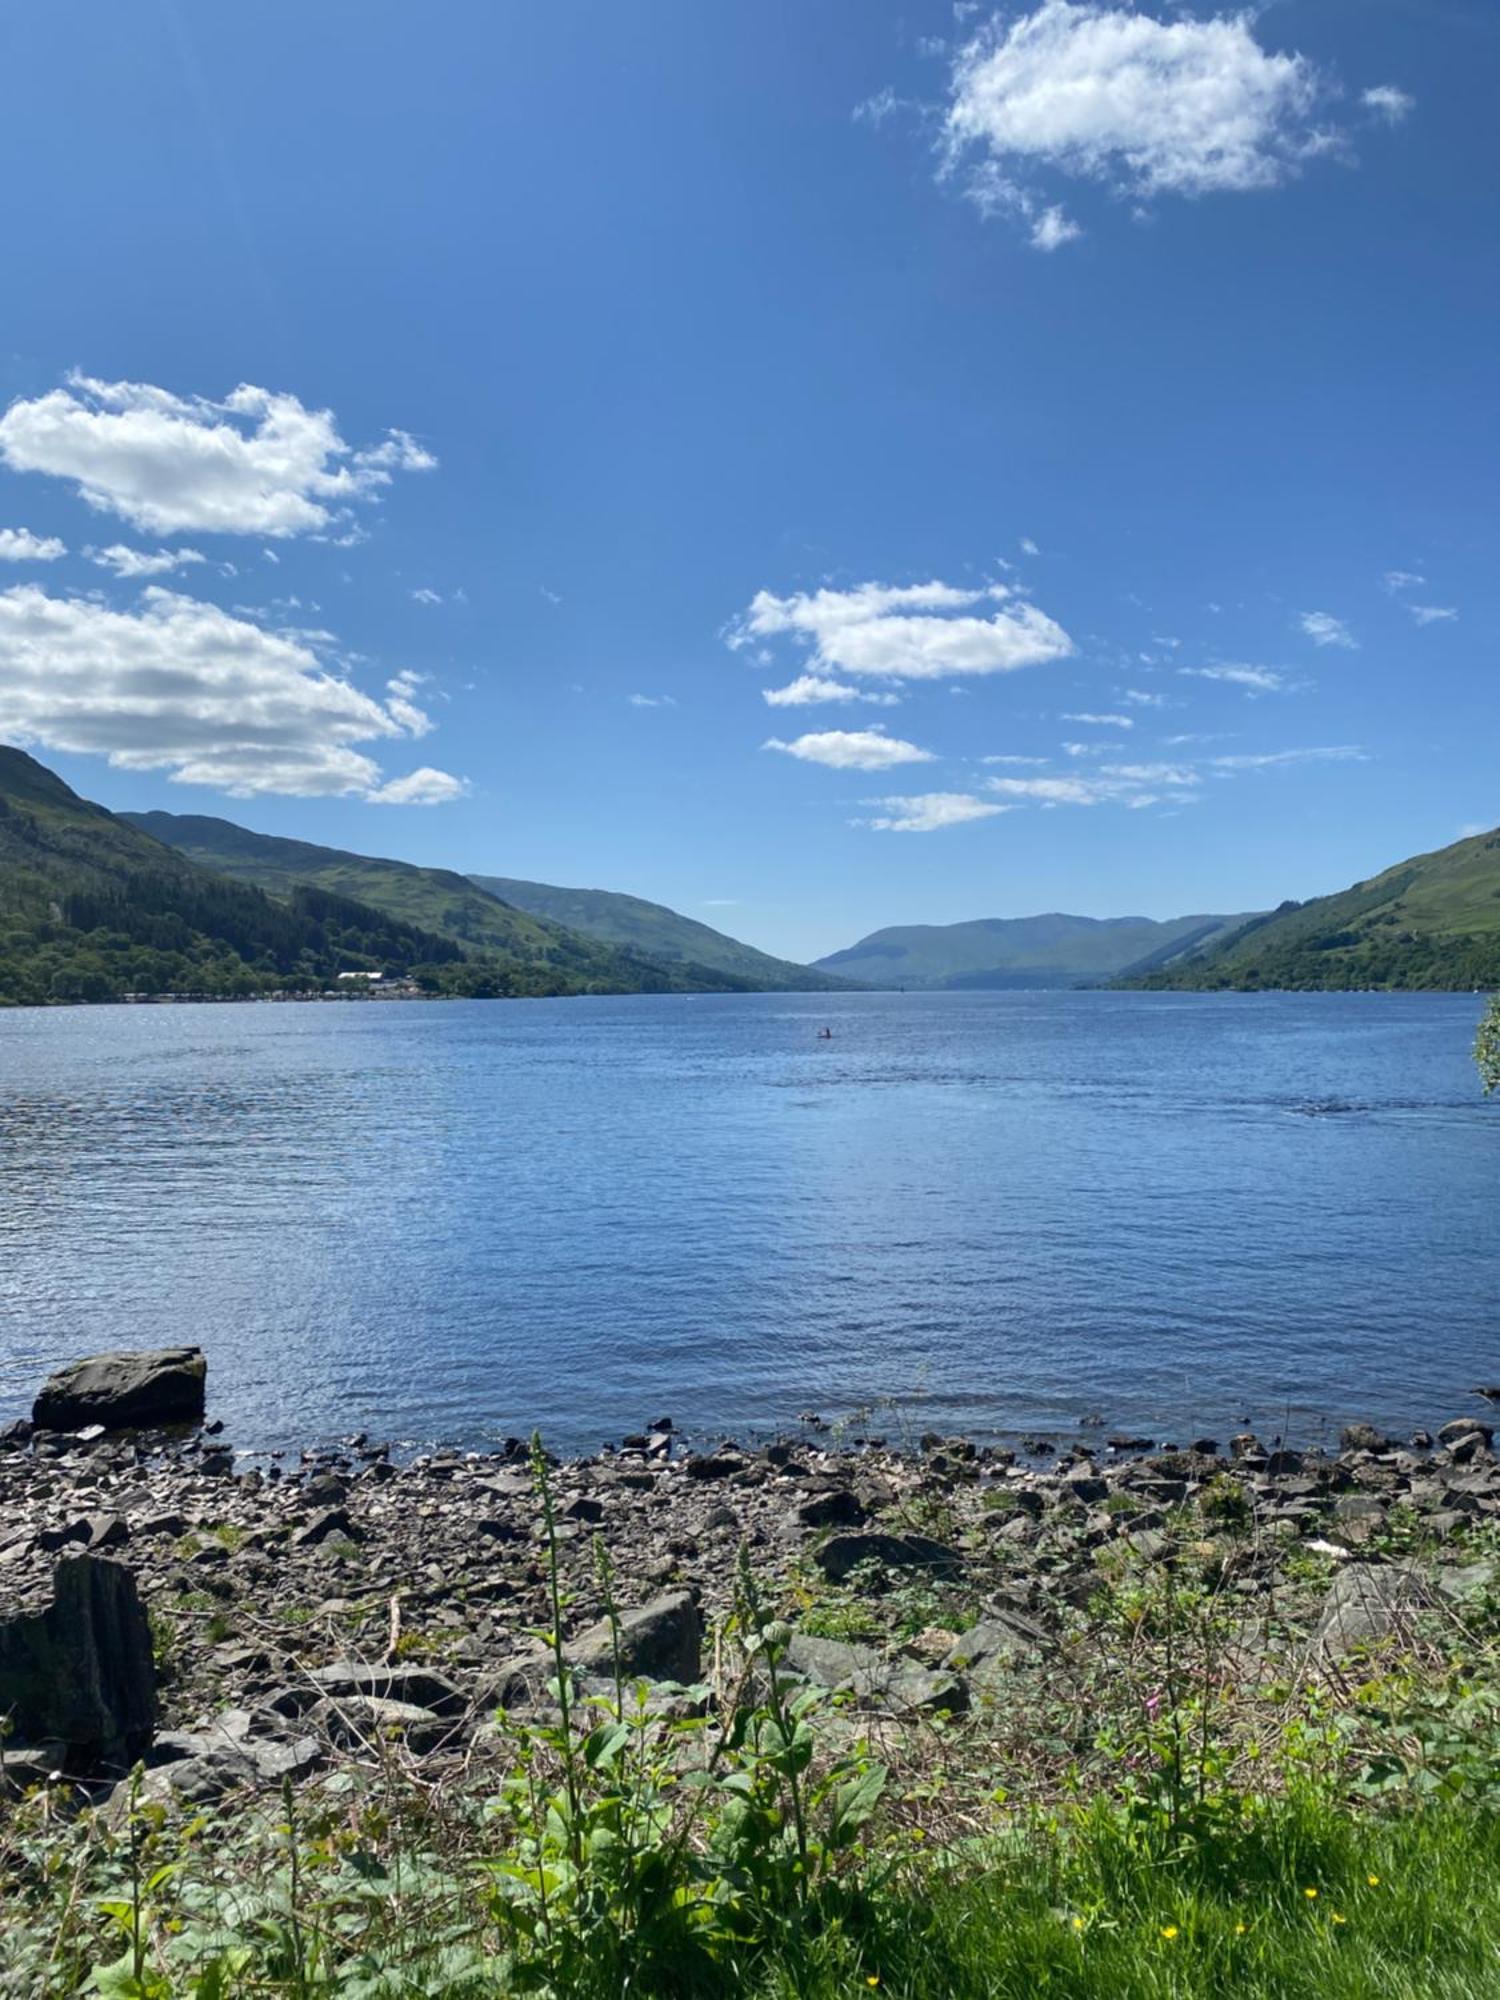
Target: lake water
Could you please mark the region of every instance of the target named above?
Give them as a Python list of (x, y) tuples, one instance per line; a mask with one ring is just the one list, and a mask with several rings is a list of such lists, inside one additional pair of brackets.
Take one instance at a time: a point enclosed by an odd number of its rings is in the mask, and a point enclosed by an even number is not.
[(1468, 1052), (1481, 1003), (1467, 996), (1007, 994), (657, 997), (548, 1002), (108, 1008), (0, 1013), (0, 1416), (20, 1414), (52, 1365), (98, 1348), (196, 1341), (209, 1352), (211, 1406), (240, 1446), (281, 1447), (360, 1430), (407, 1444), (483, 1445), (538, 1424), (560, 1449), (592, 1448), (665, 1413), (700, 1435), (764, 1430), (812, 1408), (831, 1418), (877, 1404), (869, 1428), (1063, 1433), (1096, 1411), (1114, 1427), (1176, 1437), (1255, 1425), (1304, 1436), (1355, 1415), (1400, 1427), (1480, 1410), (1470, 1386), (1500, 1379), (1500, 1105), (1481, 1100)]

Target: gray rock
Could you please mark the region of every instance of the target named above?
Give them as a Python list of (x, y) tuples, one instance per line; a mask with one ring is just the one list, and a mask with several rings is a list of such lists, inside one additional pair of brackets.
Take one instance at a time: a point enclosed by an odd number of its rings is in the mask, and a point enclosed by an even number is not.
[(121, 1563), (89, 1554), (59, 1560), (49, 1590), (40, 1600), (0, 1614), (0, 1714), (9, 1714), (15, 1732), (26, 1737), (59, 1739), (67, 1745), (75, 1762), (90, 1763), (137, 1756), (150, 1742), (156, 1714), (156, 1684), (150, 1630), (132, 1572)]
[[(417, 1665), (373, 1665), (344, 1661), (313, 1671), (308, 1677), (310, 1695), (307, 1704), (323, 1695), (337, 1700), (354, 1697), (403, 1702), (445, 1717), (460, 1715), (466, 1706), (462, 1692), (448, 1677), (430, 1668)], [(282, 1710), (285, 1702), (297, 1706), (304, 1691), (292, 1689), (273, 1699), (272, 1706)]]
[(1470, 1417), (1463, 1417), (1451, 1421), (1443, 1425), (1437, 1434), (1439, 1444), (1451, 1446), (1459, 1440), (1475, 1436), (1487, 1447), (1493, 1444), (1494, 1431), (1492, 1426)]
[(413, 1703), (376, 1697), (353, 1696), (340, 1701), (324, 1700), (313, 1709), (309, 1719), (317, 1723), (340, 1748), (358, 1750), (388, 1737), (396, 1740), (419, 1755), (427, 1755), (455, 1740), (456, 1723), (441, 1718), (428, 1709)]
[[(622, 1613), (619, 1620), (620, 1667), (626, 1679), (668, 1680), (683, 1683), (696, 1682), (701, 1672), (702, 1617), (693, 1595), (685, 1590), (663, 1592), (636, 1609)], [(601, 1620), (566, 1647), (568, 1660), (582, 1673), (610, 1676), (615, 1672), (612, 1634), (607, 1620)]]
[(812, 1494), (796, 1503), (791, 1511), (791, 1517), (797, 1526), (806, 1530), (817, 1530), (828, 1527), (857, 1527), (866, 1519), (866, 1509), (857, 1496), (847, 1489), (835, 1489)]
[(1051, 1645), (1050, 1637), (1042, 1628), (1020, 1614), (998, 1611), (958, 1637), (944, 1658), (943, 1665), (953, 1671), (966, 1672), (1003, 1661), (1009, 1663), (1036, 1659)]
[(1335, 1577), (1324, 1603), (1315, 1633), (1315, 1643), (1328, 1653), (1340, 1654), (1396, 1636), (1406, 1629), (1413, 1614), (1432, 1604), (1432, 1593), (1419, 1573), (1399, 1565), (1379, 1566), (1364, 1562), (1351, 1562)]
[(34, 1402), (33, 1421), (38, 1428), (56, 1431), (75, 1431), (99, 1423), (110, 1429), (144, 1427), (200, 1421), (204, 1415), (206, 1360), (196, 1346), (152, 1351), (108, 1353), (73, 1363), (48, 1379)]
[(1340, 1434), (1340, 1447), (1343, 1452), (1349, 1453), (1366, 1451), (1380, 1452), (1386, 1449), (1388, 1443), (1383, 1433), (1367, 1423), (1354, 1423), (1344, 1427)]
[(358, 1529), (344, 1508), (332, 1508), (320, 1514), (293, 1535), (292, 1542), (295, 1548), (316, 1547), (334, 1536), (352, 1541), (362, 1539), (362, 1531)]
[(814, 1560), (830, 1581), (841, 1582), (861, 1563), (872, 1562), (895, 1568), (914, 1568), (951, 1576), (962, 1573), (963, 1557), (953, 1548), (919, 1534), (900, 1535), (873, 1531), (835, 1535), (814, 1553)]
[(907, 1660), (888, 1660), (872, 1648), (857, 1643), (820, 1638), (798, 1632), (791, 1637), (784, 1660), (789, 1671), (821, 1687), (851, 1695), (858, 1706), (899, 1714), (930, 1712), (961, 1713), (967, 1706), (967, 1693), (961, 1680), (951, 1672), (929, 1669)]

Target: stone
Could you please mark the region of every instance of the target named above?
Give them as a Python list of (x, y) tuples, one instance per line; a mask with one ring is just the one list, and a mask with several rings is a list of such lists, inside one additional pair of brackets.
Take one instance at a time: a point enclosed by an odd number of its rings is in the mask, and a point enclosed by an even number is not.
[(332, 1508), (320, 1514), (293, 1535), (292, 1543), (295, 1548), (315, 1547), (335, 1536), (350, 1540), (362, 1539), (362, 1532), (355, 1525), (344, 1508)]
[(46, 1381), (35, 1401), (32, 1421), (38, 1429), (74, 1432), (98, 1423), (110, 1429), (149, 1427), (202, 1421), (205, 1402), (206, 1361), (199, 1347), (184, 1347), (151, 1351), (108, 1353), (88, 1358), (60, 1370)]
[(126, 1521), (116, 1513), (98, 1513), (86, 1517), (86, 1547), (93, 1552), (124, 1545), (130, 1539), (130, 1530)]
[(852, 1642), (828, 1639), (794, 1632), (783, 1659), (788, 1671), (825, 1689), (851, 1695), (858, 1706), (897, 1714), (927, 1712), (961, 1713), (967, 1706), (967, 1692), (957, 1674), (928, 1668), (911, 1661), (888, 1660), (871, 1647)]
[(1476, 1435), (1487, 1449), (1493, 1444), (1494, 1431), (1492, 1426), (1470, 1417), (1462, 1417), (1444, 1424), (1437, 1433), (1438, 1443), (1450, 1447), (1458, 1440)]
[(743, 1459), (725, 1454), (714, 1454), (689, 1458), (685, 1461), (683, 1469), (689, 1479), (700, 1481), (711, 1481), (732, 1477), (745, 1471), (746, 1463)]
[(1050, 1647), (1051, 1641), (1043, 1629), (1019, 1613), (997, 1611), (955, 1639), (941, 1664), (954, 1672), (967, 1672), (986, 1666), (1034, 1660)]
[(150, 1629), (131, 1569), (111, 1559), (86, 1554), (60, 1559), (54, 1570), (49, 1593), (39, 1603), (0, 1613), (0, 1714), (9, 1714), (14, 1731), (22, 1737), (59, 1740), (68, 1746), (71, 1761), (84, 1766), (137, 1756), (150, 1743), (156, 1717), (156, 1682)]
[(336, 1701), (327, 1698), (316, 1705), (308, 1719), (317, 1723), (339, 1748), (358, 1750), (383, 1738), (393, 1738), (418, 1755), (428, 1755), (455, 1740), (455, 1723), (435, 1715), (431, 1710), (413, 1703), (377, 1697), (355, 1696)]
[(1383, 1434), (1373, 1426), (1363, 1422), (1346, 1425), (1340, 1432), (1340, 1450), (1347, 1453), (1366, 1451), (1380, 1452), (1386, 1449), (1387, 1441)]
[(560, 1511), (560, 1518), (567, 1521), (590, 1524), (596, 1524), (604, 1520), (606, 1511), (604, 1504), (592, 1496), (579, 1494), (567, 1502)]
[(793, 1505), (790, 1519), (803, 1530), (818, 1530), (828, 1527), (858, 1527), (866, 1518), (866, 1508), (854, 1493), (846, 1489), (835, 1489), (812, 1494)]
[(1335, 1577), (1324, 1602), (1315, 1633), (1315, 1643), (1327, 1653), (1340, 1654), (1396, 1636), (1408, 1625), (1412, 1615), (1432, 1602), (1428, 1586), (1415, 1571), (1397, 1565), (1379, 1566), (1365, 1562), (1351, 1562)]
[[(641, 1606), (619, 1614), (620, 1667), (625, 1679), (644, 1679), (694, 1683), (701, 1673), (702, 1616), (693, 1594), (685, 1589), (661, 1593)], [(601, 1620), (565, 1647), (567, 1658), (581, 1672), (613, 1677), (615, 1669), (613, 1639), (608, 1621)]]
[(291, 1712), (296, 1712), (321, 1695), (337, 1700), (354, 1697), (399, 1701), (447, 1717), (462, 1714), (466, 1705), (462, 1691), (446, 1676), (429, 1667), (407, 1664), (373, 1665), (344, 1661), (313, 1671), (308, 1677), (309, 1689), (291, 1689), (272, 1699), (271, 1706), (285, 1713), (284, 1701), (292, 1704)]
[(868, 1561), (895, 1568), (915, 1568), (952, 1576), (963, 1571), (963, 1557), (953, 1548), (919, 1534), (900, 1535), (880, 1532), (855, 1532), (835, 1535), (814, 1553), (813, 1561), (832, 1582), (842, 1582), (859, 1565)]

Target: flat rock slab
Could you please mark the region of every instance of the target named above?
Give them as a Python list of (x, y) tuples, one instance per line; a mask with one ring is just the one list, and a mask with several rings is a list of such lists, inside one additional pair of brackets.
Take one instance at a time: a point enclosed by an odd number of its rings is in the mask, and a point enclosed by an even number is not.
[(1408, 1629), (1413, 1615), (1433, 1603), (1431, 1588), (1418, 1573), (1400, 1566), (1352, 1562), (1340, 1572), (1331, 1585), (1317, 1625), (1315, 1643), (1329, 1654), (1340, 1654), (1396, 1637)]
[(40, 1429), (76, 1432), (99, 1423), (107, 1429), (138, 1428), (202, 1421), (205, 1408), (206, 1360), (196, 1346), (160, 1350), (108, 1353), (81, 1360), (57, 1372), (44, 1384), (35, 1401), (32, 1422)]
[(155, 1671), (150, 1629), (132, 1571), (118, 1561), (84, 1554), (58, 1560), (49, 1586), (7, 1612), (0, 1607), (0, 1712), (22, 1738), (57, 1739), (67, 1745), (71, 1759), (82, 1764), (133, 1757), (150, 1742), (156, 1713)]
[(902, 1535), (874, 1531), (835, 1534), (815, 1552), (813, 1559), (829, 1580), (842, 1583), (859, 1564), (871, 1562), (894, 1568), (914, 1568), (951, 1576), (960, 1574), (964, 1566), (962, 1555), (946, 1545), (918, 1534)]
[(930, 1669), (910, 1660), (888, 1659), (867, 1645), (795, 1633), (787, 1646), (785, 1661), (788, 1670), (815, 1685), (852, 1696), (858, 1706), (898, 1715), (935, 1712), (960, 1713), (968, 1706), (967, 1689), (954, 1673)]

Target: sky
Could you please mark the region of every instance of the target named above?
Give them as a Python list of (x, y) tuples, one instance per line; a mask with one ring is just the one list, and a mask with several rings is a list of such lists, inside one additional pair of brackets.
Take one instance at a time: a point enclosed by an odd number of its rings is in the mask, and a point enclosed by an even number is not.
[(788, 957), (821, 956), (885, 925), (1014, 915), (1238, 912), (1331, 890), (1500, 820), (1492, 723), (1500, 576), (1495, 562), (1500, 20), (1494, 0), (1288, 0), (1242, 13), (1154, 0), (1037, 0), (1017, 7), (888, 0), (424, 0), (56, 0), (0, 15), (8, 281), (0, 332), (0, 730), (108, 807), (218, 814), (257, 829), (435, 865), (642, 894)]

